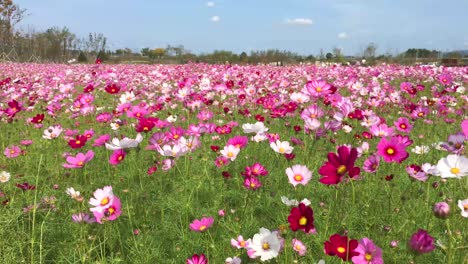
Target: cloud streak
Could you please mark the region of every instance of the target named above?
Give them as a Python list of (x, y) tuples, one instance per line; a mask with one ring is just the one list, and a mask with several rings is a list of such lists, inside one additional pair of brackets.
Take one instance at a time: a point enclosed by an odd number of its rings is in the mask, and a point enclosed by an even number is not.
[(292, 19), (286, 19), (285, 22), (286, 24), (293, 25), (312, 25), (313, 23), (313, 21), (311, 19), (307, 18), (296, 18)]

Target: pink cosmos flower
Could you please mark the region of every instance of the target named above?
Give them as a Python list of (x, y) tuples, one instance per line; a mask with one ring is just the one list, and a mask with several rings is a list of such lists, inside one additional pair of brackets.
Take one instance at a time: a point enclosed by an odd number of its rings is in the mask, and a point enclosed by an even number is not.
[(81, 168), (87, 163), (91, 160), (92, 160), (94, 156), (94, 152), (91, 150), (89, 150), (86, 154), (80, 153), (78, 153), (75, 157), (71, 156), (67, 156), (65, 160), (69, 163), (67, 164), (63, 164), (63, 167), (66, 168)]
[(407, 118), (401, 117), (396, 121), (395, 120), (394, 124), (397, 130), (398, 130), (405, 133), (410, 133), (411, 130), (413, 126), (412, 126)]
[(248, 141), (248, 137), (244, 136), (233, 136), (235, 137), (231, 138), (227, 141), (227, 145), (231, 145), (237, 148), (241, 149), (245, 147), (247, 145)]
[(122, 213), (121, 208), (121, 203), (119, 198), (115, 196), (114, 196), (111, 203), (102, 210), (93, 211), (94, 216), (97, 222), (101, 224), (103, 224), (103, 220), (106, 221), (113, 221), (117, 219), (121, 214)]
[(262, 184), (261, 183), (258, 178), (252, 177), (245, 177), (244, 182), (243, 184), (246, 189), (255, 190), (261, 187)]
[(98, 147), (103, 146), (106, 144), (104, 143), (108, 143), (110, 139), (110, 135), (108, 134), (107, 134), (99, 136), (97, 139), (96, 138), (92, 146)]
[(199, 254), (194, 254), (192, 257), (186, 260), (187, 264), (208, 264), (208, 259), (204, 256), (206, 255), (202, 254), (198, 255)]
[(468, 119), (467, 119), (463, 121), (462, 120), (461, 126), (463, 133), (465, 137), (465, 139), (467, 139), (468, 141)]
[(72, 220), (76, 223), (85, 223), (89, 224), (97, 222), (96, 221), (96, 219), (88, 214), (84, 213), (80, 213), (76, 214), (73, 214), (72, 216)]
[(121, 163), (125, 158), (126, 154), (124, 150), (122, 149), (116, 149), (118, 150), (114, 150), (112, 154), (111, 154), (109, 159), (109, 163), (113, 165), (117, 165)]
[(380, 157), (377, 155), (371, 155), (365, 160), (363, 166), (363, 170), (367, 172), (372, 173), (376, 172), (380, 162)]
[(286, 168), (286, 173), (288, 177), (290, 183), (295, 187), (299, 184), (304, 185), (306, 185), (310, 180), (312, 176), (312, 172), (304, 165), (294, 165), (290, 168)]
[(214, 218), (212, 217), (204, 217), (200, 220), (196, 219), (189, 225), (191, 230), (198, 232), (202, 232), (205, 231), (211, 227), (214, 222)]
[(257, 162), (258, 163), (255, 163), (251, 166), (250, 167), (246, 167), (246, 174), (250, 176), (254, 176), (256, 177), (262, 175), (260, 176), (264, 176), (268, 175), (269, 172), (261, 164)]
[(360, 254), (357, 256), (352, 257), (352, 260), (354, 264), (383, 264), (384, 262), (382, 256), (382, 250), (373, 243), (373, 241), (367, 238), (364, 238), (359, 241), (359, 246), (354, 250)]
[(301, 241), (294, 238), (292, 241), (293, 250), (297, 252), (300, 256), (304, 256), (306, 254), (307, 250), (307, 248)]
[(309, 81), (305, 84), (303, 89), (302, 92), (308, 95), (315, 97), (325, 97), (325, 96), (330, 94), (333, 92), (330, 85), (328, 84), (324, 81), (320, 80), (319, 81), (313, 80), (315, 81)]
[(22, 140), (20, 143), (21, 145), (28, 146), (32, 144), (34, 142), (31, 140)]
[(406, 166), (406, 170), (409, 176), (419, 181), (425, 182), (429, 177), (422, 169), (420, 166), (414, 164), (410, 164), (412, 165)]
[(370, 129), (370, 133), (374, 136), (380, 137), (393, 136), (394, 134), (393, 128), (387, 126), (387, 125), (383, 123), (378, 125), (373, 125)]
[(13, 145), (13, 146), (5, 148), (4, 153), (4, 155), (8, 158), (14, 158), (18, 157), (21, 153), (21, 149), (17, 146)]
[(383, 158), (385, 162), (395, 162), (400, 163), (406, 159), (407, 159), (409, 155), (401, 141), (396, 137), (393, 137), (389, 140), (385, 139), (387, 138), (382, 138), (378, 144), (377, 147), (377, 153)]
[(238, 249), (245, 248), (249, 248), (249, 247), (251, 243), (251, 239), (245, 240), (244, 239), (242, 235), (240, 235), (237, 237), (237, 241), (236, 239), (231, 239), (231, 244), (232, 246), (237, 248)]
[(163, 164), (161, 169), (164, 171), (166, 171), (170, 169), (175, 165), (175, 161), (171, 159), (165, 159), (162, 161), (162, 165)]

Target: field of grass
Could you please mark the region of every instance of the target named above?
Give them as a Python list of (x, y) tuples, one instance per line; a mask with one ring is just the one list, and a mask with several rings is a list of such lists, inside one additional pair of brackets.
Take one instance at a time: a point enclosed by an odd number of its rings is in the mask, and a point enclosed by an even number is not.
[[(128, 65), (66, 65), (0, 64), (0, 173), (11, 174), (9, 180), (0, 179), (0, 258), (3, 263), (184, 263), (195, 254), (204, 255), (209, 263), (224, 263), (228, 257), (237, 257), (244, 263), (261, 263), (260, 257), (253, 259), (247, 255), (255, 255), (255, 248), (239, 249), (230, 244), (240, 235), (246, 240), (255, 236), (261, 228), (278, 231), (278, 241), (283, 241), (280, 252), (275, 252), (273, 242), (268, 244), (270, 253), (277, 254), (269, 263), (343, 263), (342, 259), (324, 252), (324, 244), (335, 233), (359, 241), (369, 238), (382, 252), (384, 263), (468, 263), (468, 223), (457, 203), (468, 198), (468, 165), (466, 161), (466, 129), (462, 132), (462, 120), (467, 119), (468, 99), (463, 87), (468, 85), (468, 68), (382, 66), (370, 67), (263, 66), (189, 65), (166, 66)], [(350, 179), (348, 166), (337, 184), (324, 184), (318, 180), (328, 176), (318, 171), (339, 146), (347, 145), (348, 152), (360, 147), (354, 166), (360, 169), (359, 175)], [(282, 196), (299, 201), (308, 198), (313, 214), (314, 232), (293, 231), (288, 220), (293, 207), (282, 202)], [(82, 212), (93, 218), (90, 201), (95, 191), (111, 185), (113, 194), (121, 202), (109, 214), (108, 205), (97, 206), (102, 223), (78, 223), (71, 218)], [(393, 140), (397, 135), (407, 136), (413, 143), (402, 147), (410, 156), (397, 162), (386, 162), (377, 147), (384, 139)], [(429, 163), (436, 166), (450, 155), (457, 155), (456, 177), (441, 177), (437, 172), (417, 171), (422, 174), (409, 176), (408, 166)], [(285, 172), (294, 165), (305, 165), (313, 174), (308, 184), (293, 186)], [(216, 159), (227, 161), (232, 157), (221, 152), (235, 136), (247, 137), (248, 141), (228, 164), (215, 166)], [(422, 228), (434, 239), (425, 238), (427, 252), (410, 245), (411, 236)], [(64, 168), (76, 154), (94, 153), (91, 160), (76, 165), (80, 168)], [(120, 146), (121, 159), (111, 159), (120, 152), (95, 141), (103, 135), (108, 135), (108, 145), (115, 137)], [(273, 150), (276, 139), (291, 143), (293, 157)], [(432, 207), (439, 202), (446, 202), (450, 209), (447, 216), (436, 217)], [(439, 146), (457, 132), (462, 144), (450, 149)], [(246, 134), (247, 124), (256, 124), (260, 119), (268, 131)], [(190, 223), (210, 216), (214, 221), (196, 231), (191, 229)], [(372, 155), (380, 160), (373, 173), (364, 170), (364, 163)], [(248, 171), (257, 162), (269, 172), (263, 176), (250, 175)], [(400, 118), (406, 118), (413, 129), (401, 132), (394, 123)], [(86, 135), (86, 145), (73, 149), (70, 144), (78, 135)], [(307, 249), (302, 257), (292, 244), (293, 239), (299, 239)], [(300, 115), (313, 105), (324, 113), (311, 117)], [(135, 139), (140, 133), (143, 141), (133, 141), (134, 146), (122, 146), (123, 138)], [(418, 146), (428, 146), (428, 152), (420, 154), (411, 151)], [(61, 133), (50, 136), (50, 126), (60, 126)], [(66, 192), (70, 186), (81, 193), (73, 197)], [(361, 263), (349, 255), (349, 262)], [(383, 129), (382, 124), (387, 124), (392, 131)], [(165, 144), (170, 150), (163, 153)]]

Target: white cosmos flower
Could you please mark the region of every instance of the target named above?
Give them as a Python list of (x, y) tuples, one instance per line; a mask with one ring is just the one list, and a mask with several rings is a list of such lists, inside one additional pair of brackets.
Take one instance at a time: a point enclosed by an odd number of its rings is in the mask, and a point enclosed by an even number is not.
[(62, 133), (63, 129), (62, 130), (61, 126), (57, 125), (58, 126), (51, 126), (44, 130), (43, 138), (46, 139), (52, 139), (56, 138)]
[(120, 96), (119, 101), (120, 99), (121, 104), (124, 104), (135, 100), (136, 98), (133, 92), (128, 92), (128, 91), (126, 92)]
[(428, 153), (430, 149), (429, 146), (423, 145), (421, 146), (416, 146), (410, 150), (412, 151), (412, 152), (416, 154), (424, 154)]
[(167, 122), (172, 123), (176, 122), (177, 120), (177, 115), (170, 115), (166, 120)]
[(272, 143), (270, 143), (270, 147), (276, 152), (282, 154), (291, 154), (294, 148), (291, 146), (290, 145), (288, 141), (283, 141), (277, 140), (276, 142)]
[(9, 181), (11, 176), (10, 173), (6, 172), (7, 171), (3, 171), (1, 172), (0, 173), (0, 182), (5, 183)]
[(299, 202), (295, 199), (290, 199), (284, 196), (281, 196), (281, 200), (283, 203), (284, 204), (288, 206), (297, 206), (300, 204), (298, 203), (302, 203), (307, 206), (308, 206), (312, 203), (306, 198), (305, 198)]
[(188, 148), (186, 145), (178, 144), (172, 146), (168, 145), (163, 145), (162, 147), (158, 145), (156, 145), (156, 149), (162, 156), (177, 157), (178, 157), (187, 153), (189, 149)]
[(111, 142), (112, 143), (105, 143), (106, 148), (109, 150), (116, 150), (121, 149), (134, 148), (138, 146), (141, 142), (143, 138), (141, 134), (139, 132), (134, 140), (126, 137), (124, 139), (120, 140), (117, 138), (113, 138)]
[(229, 146), (225, 146), (220, 152), (224, 157), (233, 161), (235, 160), (237, 156), (240, 151), (240, 149), (232, 145), (227, 145)]
[(78, 199), (80, 196), (80, 192), (73, 189), (75, 188), (72, 187), (70, 187), (66, 189), (66, 193), (72, 198), (74, 199)]
[(262, 133), (262, 134), (268, 131), (268, 130), (267, 126), (266, 128), (263, 122), (256, 122), (255, 124), (251, 124), (247, 123), (242, 125), (242, 126), (244, 133), (258, 133), (256, 134)]
[(437, 165), (437, 168), (440, 173), (441, 178), (460, 178), (464, 176), (468, 175), (468, 158), (458, 155), (452, 154), (450, 155), (449, 155), (445, 158), (440, 159)]
[(265, 228), (260, 228), (260, 232), (253, 237), (252, 240), (251, 248), (254, 252), (253, 256), (260, 257), (260, 260), (263, 261), (269, 260), (277, 257), (281, 248), (281, 242), (276, 232), (272, 232)]
[(422, 172), (423, 171), (427, 174), (433, 175), (436, 176), (440, 176), (440, 172), (438, 170), (436, 166), (429, 163), (425, 163), (421, 165)]
[(458, 200), (458, 206), (461, 210), (462, 211), (461, 213), (463, 217), (467, 218), (468, 216), (468, 199), (464, 199), (466, 200)]
[(262, 133), (259, 133), (257, 134), (251, 138), (251, 140), (257, 142), (257, 143), (263, 141), (267, 140), (268, 139), (266, 135)]

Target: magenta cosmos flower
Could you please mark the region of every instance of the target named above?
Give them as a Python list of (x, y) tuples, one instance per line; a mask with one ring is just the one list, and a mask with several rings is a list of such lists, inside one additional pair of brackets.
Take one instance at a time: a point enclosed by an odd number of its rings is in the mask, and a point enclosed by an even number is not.
[(357, 256), (352, 257), (352, 260), (354, 264), (383, 264), (384, 262), (382, 256), (382, 250), (373, 243), (373, 241), (367, 238), (364, 238), (359, 241), (359, 244), (355, 251), (359, 253), (359, 255)]
[(434, 242), (434, 238), (433, 237), (429, 235), (427, 231), (419, 228), (418, 232), (414, 233), (411, 238), (409, 242), (410, 247), (416, 252), (420, 254), (427, 253), (433, 251), (435, 248)]
[(75, 157), (71, 156), (68, 156), (65, 160), (69, 163), (67, 164), (63, 164), (63, 167), (66, 168), (81, 168), (87, 163), (91, 160), (92, 160), (94, 156), (94, 152), (91, 150), (89, 150), (86, 154), (80, 153), (78, 153)]
[(114, 150), (112, 154), (110, 155), (109, 162), (110, 164), (115, 165), (120, 164), (125, 158), (126, 154), (124, 150), (122, 149), (116, 149), (118, 150)]
[(407, 159), (409, 155), (401, 141), (397, 137), (393, 137), (389, 140), (385, 139), (387, 138), (382, 138), (378, 144), (377, 147), (377, 153), (382, 157), (385, 162), (396, 162), (400, 163), (406, 159)]
[(286, 168), (286, 173), (288, 177), (290, 183), (295, 187), (299, 184), (305, 185), (309, 182), (312, 177), (312, 173), (306, 166), (302, 165), (294, 165), (290, 168)]
[(191, 230), (198, 232), (202, 232), (210, 228), (212, 225), (214, 221), (214, 218), (212, 217), (204, 217), (200, 220), (196, 219), (189, 225)]
[(351, 149), (346, 146), (340, 146), (337, 151), (338, 155), (332, 152), (328, 153), (328, 161), (319, 169), (319, 173), (323, 176), (319, 181), (324, 184), (330, 185), (333, 184), (337, 184), (342, 181), (342, 177), (348, 173), (349, 177), (352, 178), (358, 176), (360, 173), (360, 168), (354, 166), (357, 158), (358, 153), (356, 148), (351, 148)]
[(194, 254), (192, 257), (186, 260), (187, 264), (208, 264), (208, 259), (204, 256), (206, 255), (202, 254), (198, 255), (199, 254)]
[(4, 153), (7, 158), (14, 158), (19, 156), (21, 152), (21, 150), (18, 146), (12, 145), (14, 146), (8, 147), (4, 150)]
[(396, 127), (397, 131), (398, 130), (405, 133), (410, 133), (411, 130), (413, 126), (412, 126), (407, 118), (401, 117), (394, 122), (395, 127)]

